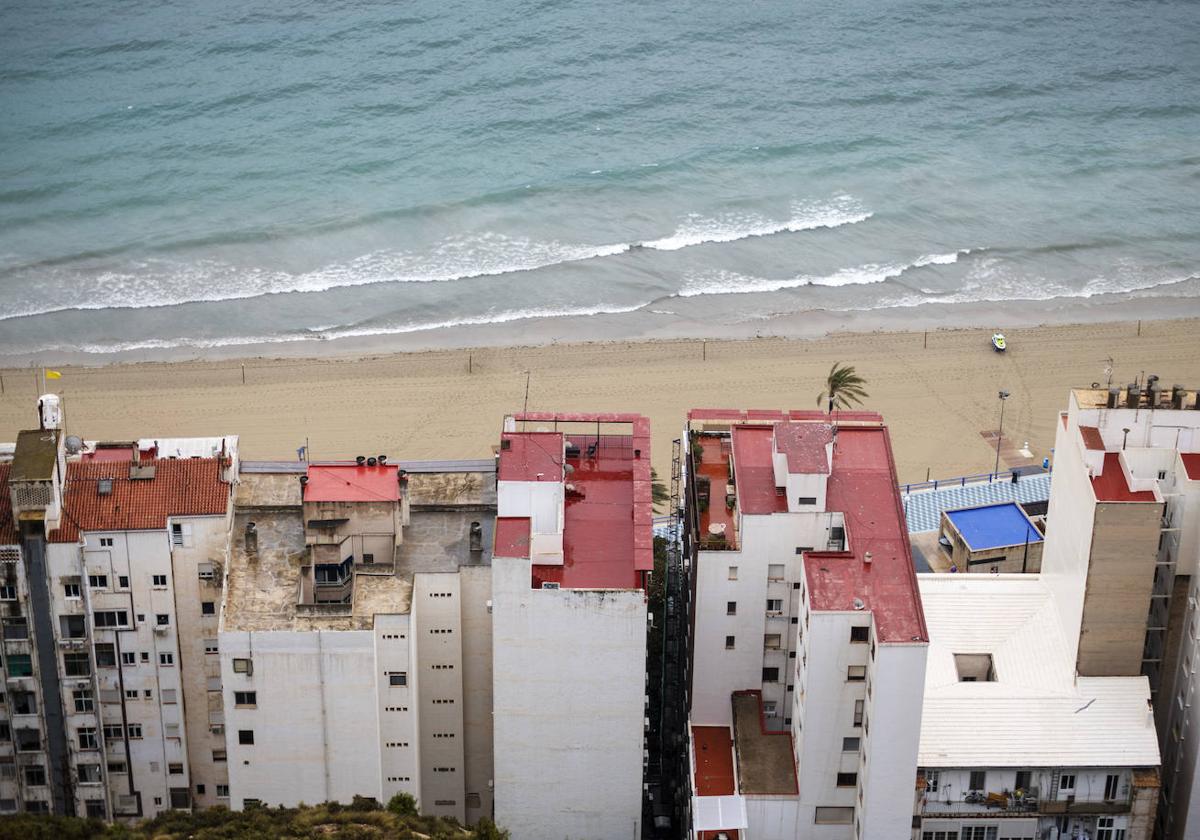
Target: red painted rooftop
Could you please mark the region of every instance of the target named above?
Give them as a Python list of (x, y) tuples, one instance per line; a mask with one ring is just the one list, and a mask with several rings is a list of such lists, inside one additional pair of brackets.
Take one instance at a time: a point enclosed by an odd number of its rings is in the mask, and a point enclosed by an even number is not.
[[(620, 413), (563, 413), (531, 412), (514, 416), (516, 423), (536, 423), (540, 426), (570, 424), (570, 429), (545, 432), (508, 432), (502, 436), (512, 442), (499, 453), (498, 480), (536, 480), (536, 472), (546, 473), (541, 480), (551, 480), (548, 473), (554, 470), (574, 488), (565, 498), (562, 565), (533, 565), (532, 586), (539, 589), (544, 582), (558, 583), (565, 588), (592, 589), (634, 589), (642, 586), (642, 572), (653, 571), (653, 536), (649, 421), (641, 415)], [(573, 469), (566, 475), (561, 462), (564, 434), (578, 449), (578, 455), (562, 459)], [(629, 425), (626, 434), (599, 427), (605, 424)], [(557, 449), (545, 444), (548, 434), (557, 440)], [(544, 452), (558, 453), (551, 459), (544, 458)], [(579, 424), (599, 424), (590, 429)]]
[(723, 796), (736, 794), (733, 760), (733, 744), (729, 728), (720, 726), (693, 726), (692, 731), (694, 744), (695, 772), (695, 794), (701, 796)]
[[(154, 460), (155, 474), (153, 478), (130, 480), (128, 462), (94, 461), (68, 463), (63, 499), (65, 511), (59, 528), (50, 534), (49, 541), (58, 543), (78, 541), (80, 530), (91, 532), (164, 529), (170, 516), (223, 515), (229, 502), (230, 485), (220, 478), (221, 469), (218, 459), (186, 458)], [(97, 491), (101, 478), (112, 479), (112, 493), (103, 495)]]
[(773, 426), (738, 426), (732, 429), (732, 442), (738, 506), (743, 515), (768, 514), (787, 510), (786, 497), (776, 492), (773, 464)]
[[(818, 410), (746, 410), (715, 408), (702, 408), (689, 411), (688, 420), (697, 420), (728, 421), (732, 423), (793, 420), (798, 421), (828, 420), (830, 415)], [(835, 417), (838, 422), (882, 422), (882, 416), (876, 412), (866, 411), (837, 411)]]
[(530, 554), (530, 539), (531, 521), (529, 517), (498, 517), (495, 524), (494, 545), (493, 556), (505, 558), (528, 558)]
[(559, 482), (563, 480), (563, 459), (564, 436), (561, 432), (520, 431), (502, 433), (497, 479), (503, 481), (538, 481)]
[(1142, 491), (1134, 491), (1129, 488), (1119, 462), (1119, 452), (1105, 453), (1102, 474), (1092, 478), (1093, 490), (1097, 501), (1106, 502), (1155, 502), (1154, 492), (1148, 490)]
[(1181, 457), (1183, 461), (1187, 475), (1190, 480), (1200, 480), (1200, 453), (1181, 453)]
[(829, 467), (827, 452), (827, 446), (832, 440), (832, 427), (829, 423), (806, 422), (779, 422), (774, 425), (775, 448), (786, 455), (789, 473), (798, 474), (829, 474)]
[(331, 464), (309, 465), (303, 495), (304, 502), (397, 502), (401, 497), (398, 477), (399, 467), (391, 464), (372, 466), (351, 464)]
[[(133, 445), (123, 446), (99, 445), (92, 451), (81, 454), (81, 460), (86, 462), (91, 461), (128, 462), (133, 459)], [(153, 460), (158, 456), (157, 447), (152, 447), (140, 450), (140, 460)]]
[[(873, 616), (880, 642), (928, 642), (928, 635), (916, 581), (904, 515), (900, 501), (889, 435), (886, 427), (839, 427), (827, 489), (827, 509), (844, 513), (848, 546), (845, 552), (809, 552), (804, 563), (812, 608), (817, 611), (854, 611), (854, 599), (860, 598)], [(864, 562), (867, 551), (872, 554), (872, 562)]]
[(11, 498), (7, 483), (11, 465), (3, 462), (0, 466), (0, 545), (14, 545), (19, 543), (19, 535), (16, 528), (11, 506)]
[(1084, 426), (1080, 425), (1079, 430), (1086, 448), (1093, 451), (1102, 451), (1106, 448), (1098, 428), (1090, 426)]

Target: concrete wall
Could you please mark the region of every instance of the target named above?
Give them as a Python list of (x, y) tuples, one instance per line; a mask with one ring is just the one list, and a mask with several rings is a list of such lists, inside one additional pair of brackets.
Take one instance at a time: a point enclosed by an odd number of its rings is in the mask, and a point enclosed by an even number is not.
[(466, 822), (474, 825), (481, 817), (493, 815), (493, 715), (492, 616), (489, 605), (492, 594), (492, 573), (490, 567), (462, 567), (459, 573), (461, 598), (463, 708)]
[(522, 840), (633, 840), (640, 837), (645, 669), (646, 605), (642, 591), (569, 590), (532, 590), (529, 560), (493, 559), (493, 622), (495, 797), (496, 821)]
[(1096, 504), (1082, 621), (1077, 670), (1082, 676), (1127, 676), (1140, 674), (1157, 552), (1162, 504), (1150, 502), (1101, 502)]
[[(379, 726), (379, 698), (376, 675), (374, 631), (298, 631), (223, 632), (220, 637), (220, 656), (226, 714), (226, 733), (232, 809), (240, 810), (250, 798), (271, 805), (292, 805), (333, 800), (348, 802), (355, 794), (375, 796), (380, 789)], [(234, 691), (256, 691), (256, 708), (236, 708)], [(246, 657), (253, 662), (253, 675), (234, 673), (233, 659)], [(254, 732), (254, 745), (239, 744), (241, 729)]]
[[(378, 735), (380, 801), (385, 804), (397, 793), (408, 793), (420, 800), (420, 740), (417, 730), (418, 706), (416, 699), (415, 641), (412, 637), (410, 615), (376, 615), (373, 632), (379, 728)], [(391, 676), (403, 674), (403, 685), (393, 685)]]
[(902, 825), (911, 812), (916, 774), (924, 691), (924, 678), (928, 644), (882, 644), (874, 646), (875, 654), (868, 669), (868, 687), (859, 782), (862, 792), (860, 816), (863, 837), (884, 837), (896, 826)]

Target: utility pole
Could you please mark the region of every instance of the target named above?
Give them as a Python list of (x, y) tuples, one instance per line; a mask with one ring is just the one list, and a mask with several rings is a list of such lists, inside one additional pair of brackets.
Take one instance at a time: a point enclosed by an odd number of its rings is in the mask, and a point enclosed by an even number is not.
[(998, 397), (1000, 401), (1000, 414), (999, 427), (997, 436), (995, 466), (994, 465), (993, 475), (998, 474), (1000, 455), (1000, 449), (1002, 438), (1004, 412), (1005, 402), (1010, 395), (1009, 391), (1003, 390), (998, 391)]

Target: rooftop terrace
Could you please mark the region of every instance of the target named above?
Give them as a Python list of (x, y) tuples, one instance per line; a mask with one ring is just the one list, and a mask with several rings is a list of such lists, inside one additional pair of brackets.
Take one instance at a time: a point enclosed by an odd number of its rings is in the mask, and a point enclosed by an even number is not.
[(787, 732), (773, 732), (766, 730), (763, 719), (761, 693), (757, 691), (734, 692), (732, 698), (734, 721), (734, 740), (741, 795), (796, 795), (798, 791), (795, 760), (791, 734)]
[(1096, 500), (1102, 502), (1156, 502), (1154, 491), (1149, 490), (1134, 491), (1129, 486), (1120, 464), (1120, 452), (1106, 452), (1104, 458), (1102, 474), (1093, 476), (1091, 480)]

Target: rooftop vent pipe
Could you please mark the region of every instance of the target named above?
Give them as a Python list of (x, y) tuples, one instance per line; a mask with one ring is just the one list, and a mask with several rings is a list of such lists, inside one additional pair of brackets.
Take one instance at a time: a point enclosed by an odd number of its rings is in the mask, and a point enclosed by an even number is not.
[(366, 456), (360, 455), (356, 457), (356, 464), (359, 466), (363, 466), (366, 462)]

